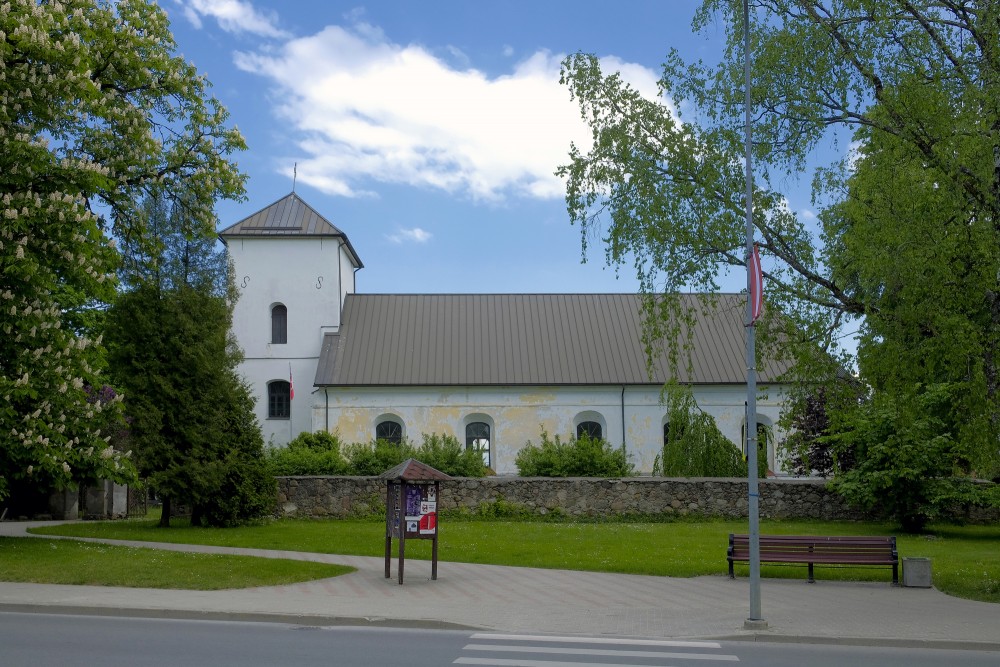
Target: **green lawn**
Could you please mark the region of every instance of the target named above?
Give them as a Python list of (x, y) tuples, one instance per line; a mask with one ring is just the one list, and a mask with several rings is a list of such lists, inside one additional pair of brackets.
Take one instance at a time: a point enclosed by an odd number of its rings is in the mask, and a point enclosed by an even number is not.
[[(558, 523), (458, 520), (444, 520), (439, 531), (440, 560), (450, 561), (686, 577), (726, 574), (726, 542), (729, 532), (746, 532), (745, 521), (683, 521), (664, 523)], [(192, 528), (180, 522), (170, 529), (157, 528), (154, 521), (126, 521), (59, 525), (33, 531), (38, 533), (180, 543), (190, 543), (375, 556), (384, 554), (384, 522), (377, 520), (282, 520), (259, 526), (225, 529)], [(931, 557), (934, 583), (940, 590), (959, 597), (1000, 603), (1000, 526), (934, 526), (927, 534), (918, 536), (897, 535), (900, 557)], [(837, 522), (761, 522), (761, 533), (808, 534), (894, 534), (892, 527), (884, 524)], [(886, 568), (848, 568), (817, 567), (817, 578), (890, 582), (892, 573)], [(764, 577), (806, 578), (805, 567), (766, 566), (761, 570)], [(406, 544), (408, 558), (430, 558), (430, 541), (410, 541)], [(747, 574), (747, 565), (736, 565), (739, 577)]]
[(354, 570), (349, 567), (283, 559), (266, 559), (266, 567), (261, 566), (263, 559), (253, 557), (186, 553), (143, 548), (135, 548), (69, 540), (51, 540), (32, 538), (0, 538), (0, 560), (3, 564), (0, 580), (14, 582), (202, 590), (215, 590), (278, 585), (338, 576)]

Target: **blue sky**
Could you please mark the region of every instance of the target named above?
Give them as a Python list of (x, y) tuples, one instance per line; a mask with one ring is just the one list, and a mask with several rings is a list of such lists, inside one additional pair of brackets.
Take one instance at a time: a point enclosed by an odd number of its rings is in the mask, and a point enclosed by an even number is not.
[[(231, 224), (291, 192), (293, 164), (297, 164), (296, 192), (348, 235), (366, 267), (358, 275), (358, 291), (370, 293), (633, 292), (638, 286), (629, 265), (617, 272), (605, 266), (602, 243), (591, 243), (587, 263), (581, 263), (580, 230), (569, 223), (556, 166), (565, 162), (571, 140), (586, 146), (590, 135), (565, 87), (558, 84), (559, 61), (575, 51), (592, 52), (650, 97), (655, 97), (659, 67), (671, 46), (690, 59), (716, 60), (723, 45), (725, 27), (716, 23), (706, 34), (691, 34), (690, 21), (699, 3), (691, 0), (625, 0), (615, 3), (594, 0), (384, 1), (367, 3), (285, 0), (163, 0), (180, 53), (205, 73), (250, 147), (235, 159), (249, 176), (247, 202), (218, 204), (220, 226)], [(738, 290), (746, 283), (742, 273), (723, 282), (723, 289)], [(802, 212), (810, 203), (804, 198), (789, 205)]]

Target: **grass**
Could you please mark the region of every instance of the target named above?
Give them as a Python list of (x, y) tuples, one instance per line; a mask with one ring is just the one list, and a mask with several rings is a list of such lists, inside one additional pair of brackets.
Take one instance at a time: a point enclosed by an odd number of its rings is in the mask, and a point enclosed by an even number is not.
[[(663, 523), (550, 523), (445, 519), (440, 529), (439, 560), (449, 561), (683, 577), (726, 574), (725, 551), (729, 532), (746, 532), (745, 521), (682, 521)], [(202, 544), (373, 556), (384, 555), (384, 521), (370, 520), (282, 520), (259, 526), (225, 529), (192, 528), (178, 521), (169, 529), (158, 528), (155, 521), (139, 521), (67, 524), (36, 529), (38, 533), (163, 542)], [(761, 521), (762, 534), (896, 534), (900, 557), (931, 557), (934, 583), (939, 590), (958, 597), (1000, 603), (1000, 526), (933, 526), (926, 535), (900, 535), (888, 524), (843, 522)], [(891, 574), (888, 568), (816, 567), (818, 579), (890, 582)], [(763, 566), (761, 576), (806, 579), (805, 567)], [(408, 558), (430, 558), (430, 540), (412, 540), (407, 543)], [(746, 576), (748, 566), (737, 564), (737, 576)]]
[(215, 590), (279, 585), (337, 576), (353, 571), (351, 567), (282, 559), (266, 559), (266, 567), (261, 565), (265, 559), (242, 556), (199, 554), (117, 546), (69, 540), (51, 540), (31, 538), (0, 538), (0, 560), (3, 564), (0, 580), (14, 582), (199, 590)]

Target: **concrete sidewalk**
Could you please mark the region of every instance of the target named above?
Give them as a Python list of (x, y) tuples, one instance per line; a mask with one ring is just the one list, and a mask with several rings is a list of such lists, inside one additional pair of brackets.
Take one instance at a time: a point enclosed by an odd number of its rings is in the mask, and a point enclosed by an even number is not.
[[(968, 648), (1000, 651), (1000, 605), (955, 599), (936, 590), (893, 587), (888, 583), (857, 583), (764, 579), (761, 588), (762, 610), (769, 629), (750, 633), (742, 629), (749, 609), (749, 580), (722, 576), (679, 578), (595, 573), (440, 562), (438, 580), (430, 581), (430, 562), (407, 560), (405, 585), (397, 585), (395, 557), (392, 578), (384, 578), (384, 559), (281, 551), (103, 540), (108, 543), (173, 550), (299, 559), (353, 566), (358, 571), (340, 577), (292, 585), (224, 591), (188, 591), (10, 583), (0, 583), (0, 609), (201, 618), (269, 620), (307, 625), (378, 624), (423, 627), (461, 627), (513, 633), (601, 634), (664, 638), (735, 638), (771, 641), (797, 641)], [(0, 535), (24, 536), (31, 523), (0, 522)]]

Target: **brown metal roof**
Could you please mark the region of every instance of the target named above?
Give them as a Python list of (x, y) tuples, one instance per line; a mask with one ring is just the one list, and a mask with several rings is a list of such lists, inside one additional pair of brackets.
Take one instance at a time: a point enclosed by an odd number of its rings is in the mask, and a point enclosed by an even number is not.
[(233, 238), (260, 237), (280, 238), (299, 237), (335, 237), (343, 240), (358, 268), (363, 265), (346, 235), (293, 192), (246, 218), (226, 228), (218, 233), (224, 242)]
[[(650, 371), (643, 341), (642, 297), (634, 294), (555, 294), (407, 295), (349, 294), (345, 301), (340, 332), (326, 335), (315, 381), (316, 386), (613, 385), (663, 384), (675, 376), (662, 343)], [(703, 295), (682, 295), (683, 306), (691, 308), (694, 324), (689, 364), (684, 351), (675, 374), (678, 382), (701, 384), (738, 384), (746, 381), (744, 312), (745, 295), (721, 293), (712, 300)], [(767, 360), (758, 367), (758, 382), (776, 381), (784, 366)]]
[(443, 481), (453, 479), (450, 476), (428, 465), (411, 458), (382, 473), (381, 477), (388, 480), (417, 481)]

